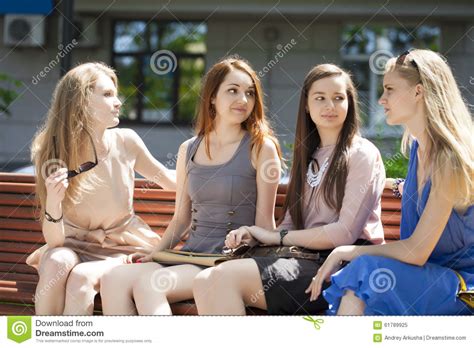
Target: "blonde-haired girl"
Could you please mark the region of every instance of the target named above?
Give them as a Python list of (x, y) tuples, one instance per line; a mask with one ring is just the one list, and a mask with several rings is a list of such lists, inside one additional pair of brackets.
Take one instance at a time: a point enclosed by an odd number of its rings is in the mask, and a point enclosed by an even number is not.
[(473, 312), (473, 302), (465, 291), (474, 290), (474, 231), (473, 178), (474, 160), (473, 125), (471, 116), (462, 98), (452, 73), (446, 62), (436, 53), (426, 50), (412, 50), (405, 53), (387, 63), (384, 79), (384, 92), (379, 101), (385, 110), (388, 125), (405, 125), (406, 129), (403, 144), (404, 148), (411, 143), (409, 169), (403, 190), (402, 205), (401, 240), (378, 246), (345, 246), (336, 248), (316, 275), (307, 291), (311, 291), (313, 300), (319, 296), (322, 282), (338, 270), (342, 261), (351, 261), (348, 265), (331, 277), (332, 285), (322, 293), (330, 305), (330, 313), (342, 315), (427, 315), (468, 314)]
[(144, 221), (134, 214), (133, 205), (134, 181), (134, 170), (167, 189), (175, 189), (175, 176), (152, 156), (141, 139), (134, 131), (127, 129), (108, 129), (117, 125), (121, 103), (117, 96), (117, 77), (112, 69), (101, 63), (87, 63), (78, 66), (67, 73), (57, 84), (46, 120), (33, 141), (32, 156), (36, 170), (36, 192), (41, 208), (42, 229), (46, 245), (29, 256), (26, 263), (38, 269), (39, 279), (35, 297), (35, 314), (62, 315), (92, 315), (94, 305), (94, 298), (99, 289), (100, 279), (105, 271), (124, 262), (126, 255), (141, 250), (151, 250), (158, 242), (159, 238)]

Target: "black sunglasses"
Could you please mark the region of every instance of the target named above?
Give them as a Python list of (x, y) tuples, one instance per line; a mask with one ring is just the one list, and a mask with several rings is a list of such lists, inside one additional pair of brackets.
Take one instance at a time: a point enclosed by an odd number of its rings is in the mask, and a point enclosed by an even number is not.
[[(88, 132), (86, 132), (88, 135), (91, 141), (92, 146), (95, 158), (95, 162), (91, 162), (89, 161), (84, 163), (80, 165), (78, 169), (74, 170), (68, 170), (67, 175), (68, 179), (76, 176), (80, 174), (88, 171), (94, 168), (98, 164), (98, 160), (95, 146), (93, 140), (91, 136)], [(56, 138), (57, 137), (53, 136), (53, 144), (54, 148), (55, 158), (58, 158), (57, 146), (56, 142)]]
[[(396, 65), (403, 65), (408, 55), (410, 54), (411, 50), (407, 50), (400, 55), (399, 55), (396, 61)], [(418, 66), (414, 59), (410, 59), (409, 62), (418, 72), (419, 70)]]

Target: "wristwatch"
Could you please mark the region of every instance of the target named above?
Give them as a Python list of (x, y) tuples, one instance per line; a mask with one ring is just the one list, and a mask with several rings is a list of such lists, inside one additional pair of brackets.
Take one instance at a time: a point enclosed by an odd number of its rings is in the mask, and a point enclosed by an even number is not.
[(287, 229), (283, 229), (279, 232), (280, 234), (280, 246), (283, 246), (283, 241), (284, 237), (288, 234), (289, 231)]
[(61, 221), (63, 219), (63, 215), (61, 215), (61, 217), (57, 219), (54, 219), (49, 213), (45, 211), (45, 216), (46, 220), (53, 223), (57, 223)]

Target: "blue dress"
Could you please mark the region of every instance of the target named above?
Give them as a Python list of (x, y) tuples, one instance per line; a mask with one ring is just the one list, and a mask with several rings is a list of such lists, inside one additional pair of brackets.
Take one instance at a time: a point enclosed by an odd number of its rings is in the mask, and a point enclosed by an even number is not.
[[(474, 310), (456, 296), (461, 283), (456, 272), (464, 279), (468, 290), (474, 290), (474, 205), (471, 205), (462, 216), (453, 209), (446, 226), (427, 263), (421, 267), (408, 264), (388, 257), (364, 255), (355, 259), (331, 277), (331, 285), (322, 293), (329, 305), (328, 314), (336, 314), (342, 297), (346, 290), (351, 290), (365, 302), (365, 315), (457, 315), (474, 314)], [(418, 145), (416, 141), (412, 145), (407, 176), (402, 199), (401, 239), (406, 239), (413, 233), (426, 205), (430, 193), (431, 181), (427, 181), (419, 199), (417, 184), (417, 151)]]

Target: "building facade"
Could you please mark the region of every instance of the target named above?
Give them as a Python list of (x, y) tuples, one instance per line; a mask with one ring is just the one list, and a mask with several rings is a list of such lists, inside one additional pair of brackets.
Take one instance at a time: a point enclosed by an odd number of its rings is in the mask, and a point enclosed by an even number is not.
[(43, 30), (36, 42), (25, 44), (9, 36), (11, 27), (7, 23), (15, 15), (28, 19), (31, 14), (19, 13), (0, 13), (0, 74), (5, 74), (20, 82), (18, 86), (8, 81), (0, 81), (0, 86), (15, 90), (18, 95), (9, 107), (10, 115), (0, 114), (0, 171), (7, 171), (29, 163), (31, 140), (47, 112), (54, 87), (60, 77), (60, 57), (71, 54), (73, 65), (88, 61), (102, 61), (114, 67), (119, 75), (121, 95), (124, 101), (121, 126), (135, 129), (142, 137), (152, 153), (170, 168), (175, 167), (175, 158), (179, 144), (192, 135), (192, 121), (201, 78), (207, 68), (220, 58), (230, 54), (238, 54), (250, 61), (263, 82), (269, 117), (287, 154), (294, 137), (296, 115), (301, 85), (306, 74), (313, 65), (326, 62), (339, 64), (352, 71), (359, 88), (363, 123), (363, 134), (376, 141), (386, 156), (394, 153), (401, 129), (386, 126), (382, 111), (376, 103), (381, 91), (381, 74), (384, 58), (399, 54), (409, 47), (426, 47), (440, 52), (448, 59), (466, 100), (474, 105), (474, 2), (465, 0), (439, 1), (420, 0), (416, 2), (398, 0), (388, 1), (310, 0), (251, 1), (243, 0), (239, 2), (200, 0), (157, 1), (149, 0), (76, 0), (74, 4), (74, 20), (75, 40), (61, 45), (62, 7), (55, 8), (36, 22), (31, 22), (35, 31)]

